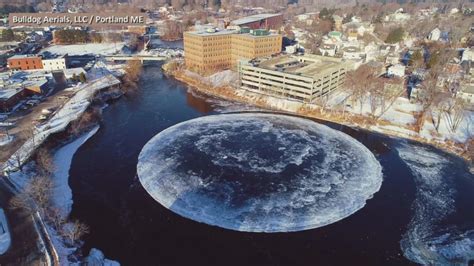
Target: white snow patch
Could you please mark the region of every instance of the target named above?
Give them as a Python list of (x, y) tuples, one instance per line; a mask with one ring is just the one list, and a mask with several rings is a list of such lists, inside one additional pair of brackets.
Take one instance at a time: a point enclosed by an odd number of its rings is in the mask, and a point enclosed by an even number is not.
[(63, 217), (67, 217), (71, 210), (73, 201), (72, 200), (72, 193), (71, 189), (68, 184), (69, 178), (69, 170), (71, 165), (72, 159), (76, 151), (90, 138), (99, 130), (99, 126), (95, 127), (72, 142), (60, 148), (54, 155), (54, 164), (56, 168), (53, 174), (54, 190), (53, 188), (52, 202), (56, 208), (58, 208), (63, 216)]
[(115, 261), (106, 259), (104, 255), (100, 250), (93, 248), (92, 248), (89, 253), (85, 260), (85, 264), (89, 266), (118, 266), (121, 264)]
[(3, 209), (0, 208), (0, 255), (4, 254), (9, 248), (11, 244), (11, 237), (7, 220)]
[(8, 144), (13, 141), (14, 137), (10, 135), (2, 135), (4, 136), (0, 136), (0, 146), (4, 146)]
[(88, 54), (101, 55), (112, 55), (120, 52), (125, 44), (123, 43), (88, 43), (84, 44), (64, 45), (53, 45), (40, 51), (43, 52), (49, 52), (53, 54), (60, 55), (66, 55), (64, 54), (73, 55), (84, 55)]

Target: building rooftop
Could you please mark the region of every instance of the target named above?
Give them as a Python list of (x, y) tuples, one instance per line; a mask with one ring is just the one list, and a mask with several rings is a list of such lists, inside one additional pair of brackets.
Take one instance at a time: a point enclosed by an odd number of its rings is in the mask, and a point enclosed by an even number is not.
[(23, 55), (14, 55), (8, 59), (17, 59), (28, 58), (35, 57), (39, 57), (39, 56), (32, 54), (27, 54)]
[(23, 90), (23, 88), (19, 87), (15, 88), (0, 89), (0, 101), (5, 101), (16, 95), (19, 92)]
[(232, 21), (231, 24), (236, 25), (241, 25), (250, 23), (273, 17), (279, 16), (282, 14), (278, 13), (276, 14), (259, 14), (245, 17), (238, 19)]
[(208, 29), (202, 29), (204, 30), (192, 31), (186, 32), (186, 33), (194, 35), (203, 36), (212, 36), (221, 35), (234, 34), (240, 32), (237, 30), (227, 30), (229, 29), (219, 30), (213, 29), (212, 31)]
[(285, 55), (272, 58), (267, 60), (261, 61), (253, 61), (254, 66), (276, 71), (299, 75), (308, 77), (312, 77), (341, 64), (344, 62), (340, 59), (314, 55), (294, 56), (296, 55)]
[[(273, 32), (269, 32), (265, 30), (252, 30), (252, 32), (247, 32), (242, 32), (238, 30), (233, 30), (226, 29), (222, 30), (218, 30), (212, 31), (204, 30), (192, 31), (186, 32), (186, 33), (199, 36), (204, 36), (202, 37), (221, 35), (234, 34), (238, 34), (244, 36), (255, 38), (280, 35), (278, 34)], [(258, 33), (257, 32), (261, 32), (260, 34)], [(255, 34), (253, 32), (256, 31)]]

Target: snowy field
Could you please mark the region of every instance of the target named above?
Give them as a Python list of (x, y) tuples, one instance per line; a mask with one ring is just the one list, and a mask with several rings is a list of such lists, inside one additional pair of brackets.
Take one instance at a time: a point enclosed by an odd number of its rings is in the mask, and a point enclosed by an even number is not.
[[(390, 132), (402, 137), (409, 137), (418, 136), (430, 140), (435, 140), (443, 142), (447, 140), (451, 140), (459, 143), (463, 143), (471, 137), (474, 137), (474, 112), (466, 110), (464, 113), (464, 117), (459, 126), (455, 131), (451, 130), (449, 126), (447, 116), (443, 114), (437, 131), (432, 123), (427, 119), (419, 133), (410, 129), (415, 125), (416, 121), (414, 114), (421, 111), (423, 107), (418, 103), (412, 103), (407, 99), (403, 97), (398, 97), (388, 109), (380, 116), (379, 120), (389, 122), (391, 125), (375, 125), (370, 127), (371, 130), (379, 132)], [(328, 107), (338, 111), (344, 108), (346, 112), (365, 116), (369, 116), (371, 113), (370, 103), (368, 99), (365, 99), (362, 104), (362, 108), (360, 102), (353, 102), (349, 100), (349, 93), (342, 91), (337, 91), (332, 95), (328, 101)], [(380, 109), (375, 113), (380, 115)]]
[(73, 55), (84, 55), (88, 54), (103, 55), (112, 55), (117, 53), (121, 53), (121, 51), (125, 44), (121, 42), (119, 43), (92, 43), (69, 45), (53, 45), (42, 50), (40, 53), (45, 52), (49, 52), (53, 54), (60, 55), (66, 55), (64, 54)]

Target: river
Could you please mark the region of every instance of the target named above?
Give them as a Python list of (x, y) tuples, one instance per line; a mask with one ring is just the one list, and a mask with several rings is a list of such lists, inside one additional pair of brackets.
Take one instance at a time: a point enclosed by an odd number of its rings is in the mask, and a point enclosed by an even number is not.
[(105, 109), (99, 131), (76, 152), (71, 165), (69, 182), (73, 193), (72, 217), (79, 219), (90, 226), (91, 232), (85, 238), (84, 252), (94, 247), (103, 251), (106, 256), (125, 265), (176, 264), (194, 265), (263, 264), (284, 265), (409, 265), (415, 262), (424, 263), (438, 261), (450, 263), (454, 260), (461, 261), (474, 254), (474, 211), (474, 178), (467, 170), (467, 165), (460, 159), (431, 147), (404, 140), (396, 139), (327, 122), (319, 122), (337, 130), (345, 132), (365, 145), (376, 157), (383, 169), (383, 182), (381, 188), (364, 207), (347, 218), (321, 228), (289, 233), (253, 233), (233, 231), (200, 223), (181, 217), (158, 203), (144, 190), (137, 177), (137, 167), (138, 155), (145, 144), (154, 136), (165, 129), (178, 123), (199, 117), (226, 112), (249, 111), (252, 107), (223, 101), (197, 94), (179, 82), (163, 76), (159, 65), (145, 67), (138, 93), (120, 99)]

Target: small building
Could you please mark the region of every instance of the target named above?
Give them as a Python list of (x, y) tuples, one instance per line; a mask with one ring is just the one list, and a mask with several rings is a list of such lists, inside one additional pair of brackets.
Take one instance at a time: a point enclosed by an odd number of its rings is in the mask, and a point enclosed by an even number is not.
[(462, 62), (466, 61), (470, 61), (473, 62), (474, 60), (474, 48), (467, 48), (463, 51), (461, 60)]
[(9, 69), (14, 70), (28, 70), (39, 69), (43, 69), (42, 59), (40, 56), (32, 55), (15, 55), (9, 58), (8, 57), (7, 64)]
[(461, 87), (460, 91), (458, 92), (457, 96), (462, 99), (471, 106), (474, 106), (474, 84), (466, 84), (466, 85)]
[(332, 31), (327, 34), (327, 35), (329, 39), (333, 39), (339, 41), (343, 40), (342, 39), (342, 33), (338, 31)]
[(351, 30), (349, 30), (347, 34), (347, 37), (349, 42), (353, 42), (357, 41), (358, 37), (358, 35), (357, 31)]
[(0, 88), (0, 111), (3, 112), (10, 112), (13, 108), (16, 105), (23, 99), (27, 96), (27, 94), (24, 89), (25, 88), (19, 87), (15, 88), (3, 88), (5, 89)]
[(230, 22), (230, 25), (242, 27), (247, 27), (251, 29), (269, 29), (278, 30), (283, 24), (283, 14), (258, 14), (255, 15), (244, 17)]
[(343, 57), (344, 59), (353, 60), (360, 60), (365, 58), (365, 55), (363, 51), (358, 47), (352, 46), (347, 47), (343, 48)]
[(42, 59), (42, 61), (43, 69), (47, 71), (59, 71), (63, 70), (67, 68), (66, 63), (66, 57), (64, 56), (60, 57), (47, 59)]
[(292, 45), (287, 45), (285, 48), (285, 52), (291, 54), (293, 54), (297, 52), (299, 48), (299, 44), (297, 43)]
[(436, 28), (432, 30), (429, 34), (427, 38), (427, 39), (432, 41), (436, 41), (440, 40), (441, 36), (441, 30), (438, 28)]
[(335, 30), (340, 31), (342, 30), (342, 25), (343, 19), (342, 17), (337, 15), (333, 15), (334, 25)]
[(389, 67), (388, 67), (387, 71), (387, 75), (390, 76), (402, 77), (405, 76), (405, 72), (406, 68), (404, 65), (400, 64), (395, 64), (397, 65), (393, 65)]
[(144, 35), (148, 33), (149, 32), (149, 28), (150, 27), (141, 25), (137, 26), (135, 25), (131, 25), (127, 27), (127, 31), (130, 33), (133, 33), (139, 35)]
[(77, 68), (73, 68), (65, 69), (63, 70), (64, 76), (67, 81), (72, 81), (75, 77), (79, 77), (81, 74), (82, 73), (85, 75), (87, 73), (83, 68), (79, 67)]
[(39, 79), (31, 80), (27, 80), (23, 82), (22, 86), (27, 90), (35, 94), (46, 94), (46, 93), (48, 89), (48, 80), (45, 78), (41, 78)]
[(385, 63), (389, 65), (394, 65), (399, 64), (400, 60), (400, 58), (399, 54), (394, 52), (391, 52), (387, 55)]
[(411, 17), (411, 15), (405, 12), (404, 12), (403, 8), (401, 8), (399, 9), (393, 13), (386, 16), (385, 19), (386, 22), (397, 22), (402, 23), (408, 21)]
[(329, 56), (334, 57), (337, 51), (337, 46), (334, 44), (322, 44), (320, 48), (319, 49), (322, 55), (325, 56)]

